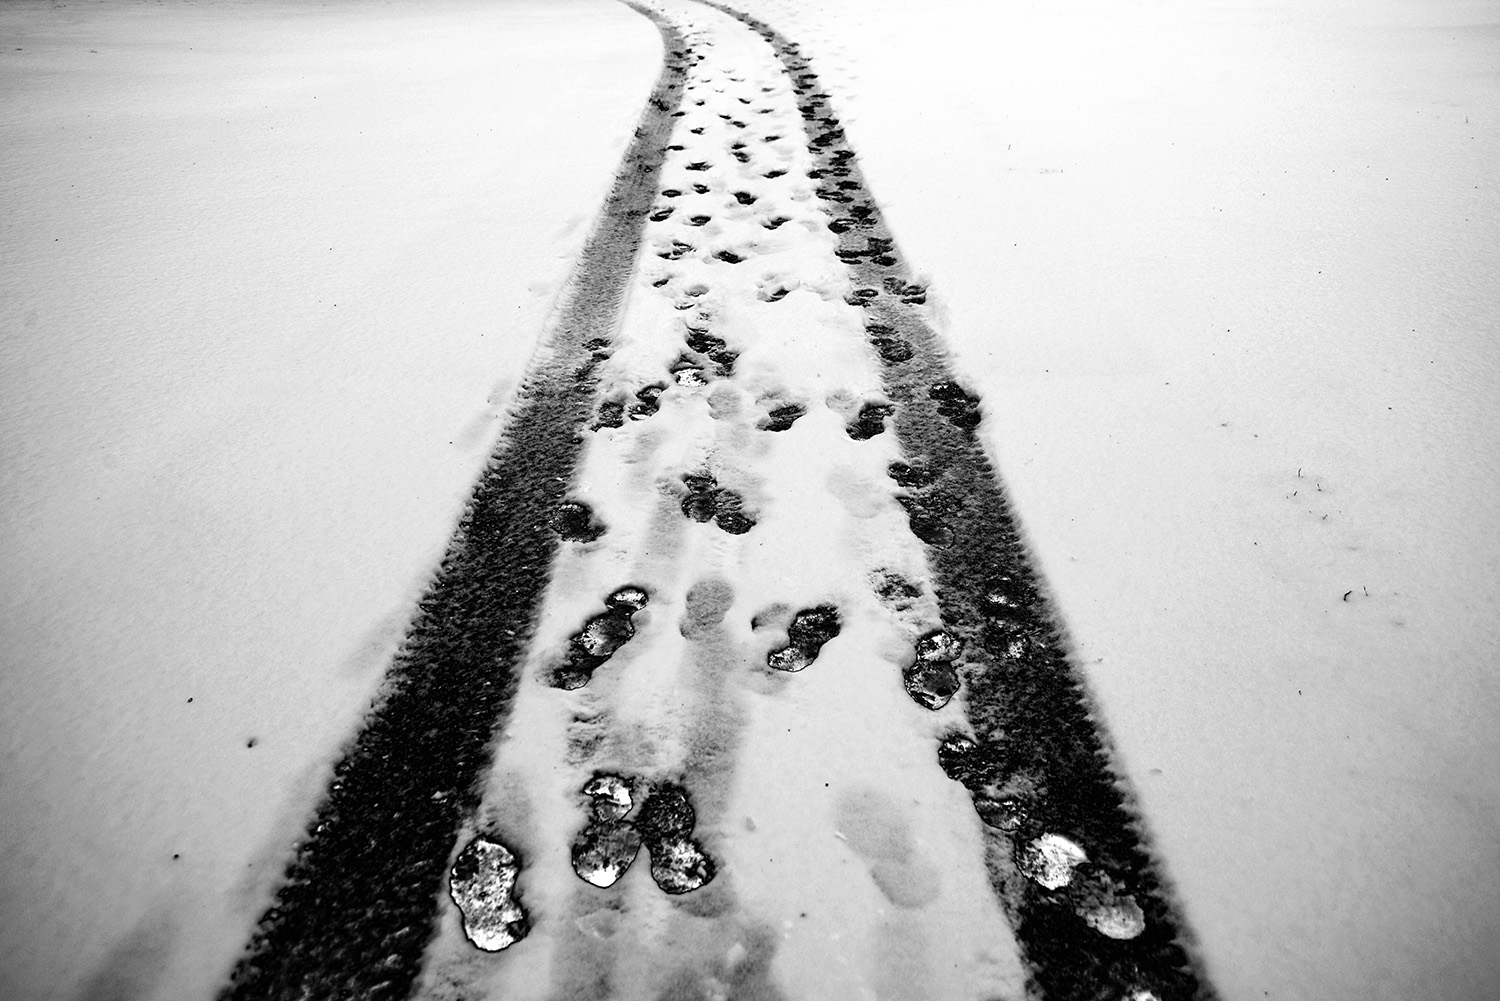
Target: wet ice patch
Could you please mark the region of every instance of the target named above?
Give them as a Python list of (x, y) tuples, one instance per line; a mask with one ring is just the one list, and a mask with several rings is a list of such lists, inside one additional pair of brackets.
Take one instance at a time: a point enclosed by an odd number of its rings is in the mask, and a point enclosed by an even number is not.
[(476, 948), (491, 952), (500, 951), (523, 939), (530, 930), (528, 918), (514, 891), (520, 865), (514, 854), (496, 839), (478, 834), (459, 854), (450, 873), (449, 892), (461, 913), (465, 935)]

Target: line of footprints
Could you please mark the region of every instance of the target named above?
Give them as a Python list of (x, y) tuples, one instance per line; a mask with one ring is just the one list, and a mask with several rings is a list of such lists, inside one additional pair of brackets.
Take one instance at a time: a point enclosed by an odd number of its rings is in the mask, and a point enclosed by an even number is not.
[[(681, 315), (673, 342), (648, 375), (638, 372), (604, 391), (590, 423), (595, 432), (653, 419), (676, 392), (695, 392), (719, 380), (734, 380), (740, 353), (716, 333), (724, 309), (706, 280), (727, 265), (739, 276), (767, 241), (795, 238), (792, 191), (799, 172), (816, 185), (811, 194), (832, 213), (825, 226), (835, 235), (874, 228), (874, 208), (865, 202), (839, 122), (804, 61), (790, 81), (801, 115), (819, 123), (802, 140), (815, 159), (812, 169), (799, 169), (790, 151), (800, 137), (790, 123), (758, 117), (775, 113), (776, 86), (763, 86), (727, 71), (715, 77), (708, 66), (695, 69), (688, 106), (673, 117), (693, 116), (664, 152), (686, 176), (666, 183), (650, 216), (649, 262), (643, 277)], [(694, 837), (696, 814), (687, 790), (678, 782), (596, 771), (577, 792), (585, 821), (574, 837), (570, 860), (577, 877), (597, 888), (613, 887), (646, 850), (652, 879), (667, 895), (687, 894), (713, 881), (718, 866)], [(452, 868), (448, 885), (470, 942), (487, 952), (503, 949), (527, 936), (530, 922), (514, 890), (522, 861), (500, 841), (481, 832), (461, 850)], [(610, 592), (542, 675), (543, 682), (563, 691), (583, 688), (636, 633), (635, 616), (652, 600), (648, 589), (631, 584)], [(974, 740), (955, 732), (941, 742), (937, 755), (945, 773), (973, 791), (983, 822), (1008, 833), (1022, 830), (1027, 820), (1025, 790), (991, 786)], [(755, 529), (757, 514), (741, 494), (703, 467), (671, 477), (683, 517), (739, 537)], [(911, 700), (930, 711), (944, 708), (960, 689), (960, 640), (939, 628), (919, 637), (902, 681)], [(943, 546), (952, 540), (935, 472), (917, 458), (887, 467), (913, 534), (924, 543)], [(767, 653), (767, 667), (788, 674), (807, 670), (842, 627), (838, 607), (822, 604), (797, 611), (786, 626), (787, 643)], [(1087, 855), (1069, 839), (1049, 833), (1030, 841), (1018, 863), (1030, 877), (1049, 890), (1068, 886)], [(1101, 884), (1081, 907), (1108, 924), (1105, 933), (1121, 939), (1139, 933), (1140, 911), (1121, 889)], [(850, 440), (867, 441), (890, 429), (897, 407), (879, 398), (839, 405)], [(981, 421), (978, 400), (960, 385), (944, 381), (927, 387), (940, 415), (958, 427), (972, 429)], [(553, 515), (553, 528), (563, 540), (592, 543), (608, 530), (586, 503), (569, 499)], [(891, 275), (844, 295), (844, 302), (868, 310), (884, 294), (912, 307), (925, 303), (927, 288)], [(810, 411), (808, 402), (773, 393), (758, 397), (765, 410), (755, 426), (769, 433), (786, 432)], [(913, 360), (914, 348), (893, 328), (865, 315), (864, 336), (887, 366)], [(893, 240), (869, 235), (864, 249), (835, 251), (844, 265), (898, 266)], [(828, 297), (844, 292), (768, 272), (755, 296), (763, 303), (778, 303), (797, 287)], [(1029, 604), (1027, 583), (1004, 577), (994, 580), (990, 598), (997, 616)], [(921, 590), (896, 573), (881, 571), (876, 590), (884, 603), (899, 608)], [(701, 65), (713, 42), (701, 33), (688, 33), (690, 48), (671, 53)], [(610, 341), (585, 344), (598, 364), (613, 356)], [(732, 164), (715, 164), (717, 136), (723, 135)]]
[[(579, 790), (589, 817), (571, 847), (572, 867), (579, 878), (602, 889), (614, 885), (634, 863), (643, 847), (649, 855), (651, 877), (664, 892), (678, 896), (712, 882), (717, 865), (692, 836), (697, 817), (686, 789), (672, 781), (654, 783), (600, 771)], [(530, 923), (514, 892), (521, 862), (502, 843), (481, 833), (459, 855), (450, 873), (450, 894), (461, 911), (466, 937), (484, 951), (499, 951), (527, 936)], [(636, 633), (632, 617), (649, 603), (649, 594), (642, 587), (624, 586), (605, 597), (605, 610), (591, 617), (570, 639), (566, 654), (547, 679), (552, 686), (568, 690), (581, 688)], [(955, 663), (961, 645), (940, 629), (918, 639), (915, 662), (903, 672), (906, 690), (913, 700), (928, 709), (941, 709), (960, 688)], [(812, 666), (824, 645), (841, 632), (838, 608), (824, 604), (796, 611), (787, 627), (787, 643), (767, 653), (767, 667), (794, 674)], [(554, 522), (563, 537), (596, 538), (603, 531), (586, 504), (566, 501)], [(950, 739), (942, 747), (945, 768), (966, 749), (961, 739)], [(913, 586), (890, 575), (881, 589), (898, 591)], [(688, 511), (691, 494), (683, 510), (700, 521), (709, 520)]]

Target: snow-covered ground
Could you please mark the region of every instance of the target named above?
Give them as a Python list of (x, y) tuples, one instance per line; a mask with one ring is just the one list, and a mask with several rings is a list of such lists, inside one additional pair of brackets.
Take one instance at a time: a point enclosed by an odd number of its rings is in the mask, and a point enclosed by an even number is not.
[(1500, 28), (1493, 5), (1479, 3), (1095, 2), (910, 5), (898, 3), (775, 5), (835, 83), (844, 67), (847, 127), (892, 227), (917, 265), (930, 269), (961, 364), (985, 389), (988, 439), (1111, 723), (1217, 985), (1230, 998), (1488, 998), (1500, 988), (1500, 452)]
[(945, 304), (961, 366), (986, 388), (987, 436), (1097, 689), (1217, 983), (1229, 998), (1491, 998), (1500, 992), (1500, 452), (1500, 22), (1486, 3), (1008, 3), (927, 7), (876, 0), (858, 5), (807, 5), (803, 35), (831, 81), (844, 68), (847, 128), (892, 228)]
[(330, 759), (359, 718), (446, 542), (561, 283), (590, 227), (660, 65), (658, 31), (622, 4), (392, 0), (372, 3), (6, 4), (0, 11), (4, 211), (0, 386), (4, 667), (0, 677), (0, 997), (103, 997), (112, 986), (157, 974), (157, 997), (207, 997), (248, 935), (323, 784)]
[[(1119, 2), (1004, 3), (758, 0), (745, 5), (811, 53), (902, 248), (925, 271), (959, 370), (983, 394), (990, 446), (1095, 687), (1215, 982), (1227, 998), (1486, 998), (1500, 993), (1500, 518), (1496, 518), (1500, 307), (1500, 25), (1486, 3)], [(602, 196), (659, 65), (657, 32), (630, 8), (600, 1), (12, 4), (0, 8), (0, 182), (5, 209), (0, 277), (0, 631), (0, 996), (45, 998), (207, 996), (240, 946), (412, 612)]]

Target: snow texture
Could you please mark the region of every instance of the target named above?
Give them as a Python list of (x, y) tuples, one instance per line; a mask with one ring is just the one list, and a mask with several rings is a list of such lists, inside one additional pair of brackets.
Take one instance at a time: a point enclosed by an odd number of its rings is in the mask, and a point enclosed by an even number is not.
[[(955, 397), (1006, 481), (1217, 987), (1226, 998), (1470, 1000), (1500, 995), (1500, 517), (1500, 356), (1499, 33), (1492, 6), (1468, 0), (967, 3), (959, 0), (745, 0), (742, 7), (800, 42), (821, 75), (903, 253), (930, 277), (923, 294), (984, 414)], [(602, 1), (64, 4), (20, 1), (0, 7), (0, 175), (7, 215), (0, 252), (0, 631), (0, 996), (54, 999), (208, 997), (236, 957), (413, 613), (599, 203), (660, 63), (656, 31), (635, 11)], [(880, 487), (894, 454), (874, 359), (849, 316), (847, 274), (799, 187), (806, 151), (719, 119), (681, 137), (609, 371), (616, 391), (601, 406), (535, 647), (478, 823), (526, 861), (518, 882), (532, 932), (495, 957), (472, 950), (449, 903), (423, 988), (432, 997), (492, 986), (508, 997), (590, 996), (602, 969), (639, 988), (676, 976), (810, 997), (1013, 997), (1019, 973), (978, 862), (979, 820), (934, 755), (943, 702), (942, 657), (916, 654), (939, 625), (906, 515)], [(658, 856), (713, 879), (669, 897), (638, 861), (606, 889), (580, 880), (569, 855), (599, 799), (581, 791), (600, 772), (640, 793), (681, 781), (691, 794), (693, 826), (658, 833)], [(650, 590), (584, 682), (572, 690), (546, 681), (621, 587)], [(763, 53), (723, 51), (715, 82), (794, 120)], [(1140, 908), (1102, 883), (1083, 918), (1104, 935), (1129, 938)], [(797, 614), (836, 608), (838, 631), (808, 653), (791, 633)], [(741, 170), (742, 185), (699, 193), (700, 163)], [(680, 967), (649, 965), (667, 941)], [(861, 712), (903, 725), (873, 732)]]

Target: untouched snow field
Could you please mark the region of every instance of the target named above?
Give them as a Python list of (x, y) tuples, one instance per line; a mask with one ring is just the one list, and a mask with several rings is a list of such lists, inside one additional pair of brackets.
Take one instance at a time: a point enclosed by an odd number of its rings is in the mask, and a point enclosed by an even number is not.
[[(1002, 3), (754, 0), (740, 6), (801, 43), (821, 75), (902, 251), (931, 277), (930, 304), (986, 414), (982, 429), (1095, 689), (1213, 982), (1225, 998), (1482, 999), (1500, 995), (1500, 517), (1500, 348), (1500, 23), (1485, 3), (1098, 2)], [(6, 212), (0, 249), (0, 632), (0, 996), (46, 999), (207, 998), (227, 973), (408, 622), (600, 203), (660, 63), (656, 29), (620, 4), (393, 0), (375, 3), (9, 4), (0, 9), (0, 183)], [(559, 644), (593, 596), (568, 594), (566, 557), (540, 647)], [(815, 322), (815, 296), (792, 294), (783, 305)], [(870, 799), (846, 806), (853, 826), (881, 811)], [(812, 374), (786, 394), (811, 399), (826, 390)], [(802, 709), (838, 721), (835, 706), (809, 696)], [(849, 632), (878, 659), (878, 636)], [(810, 667), (795, 684), (830, 684)]]

